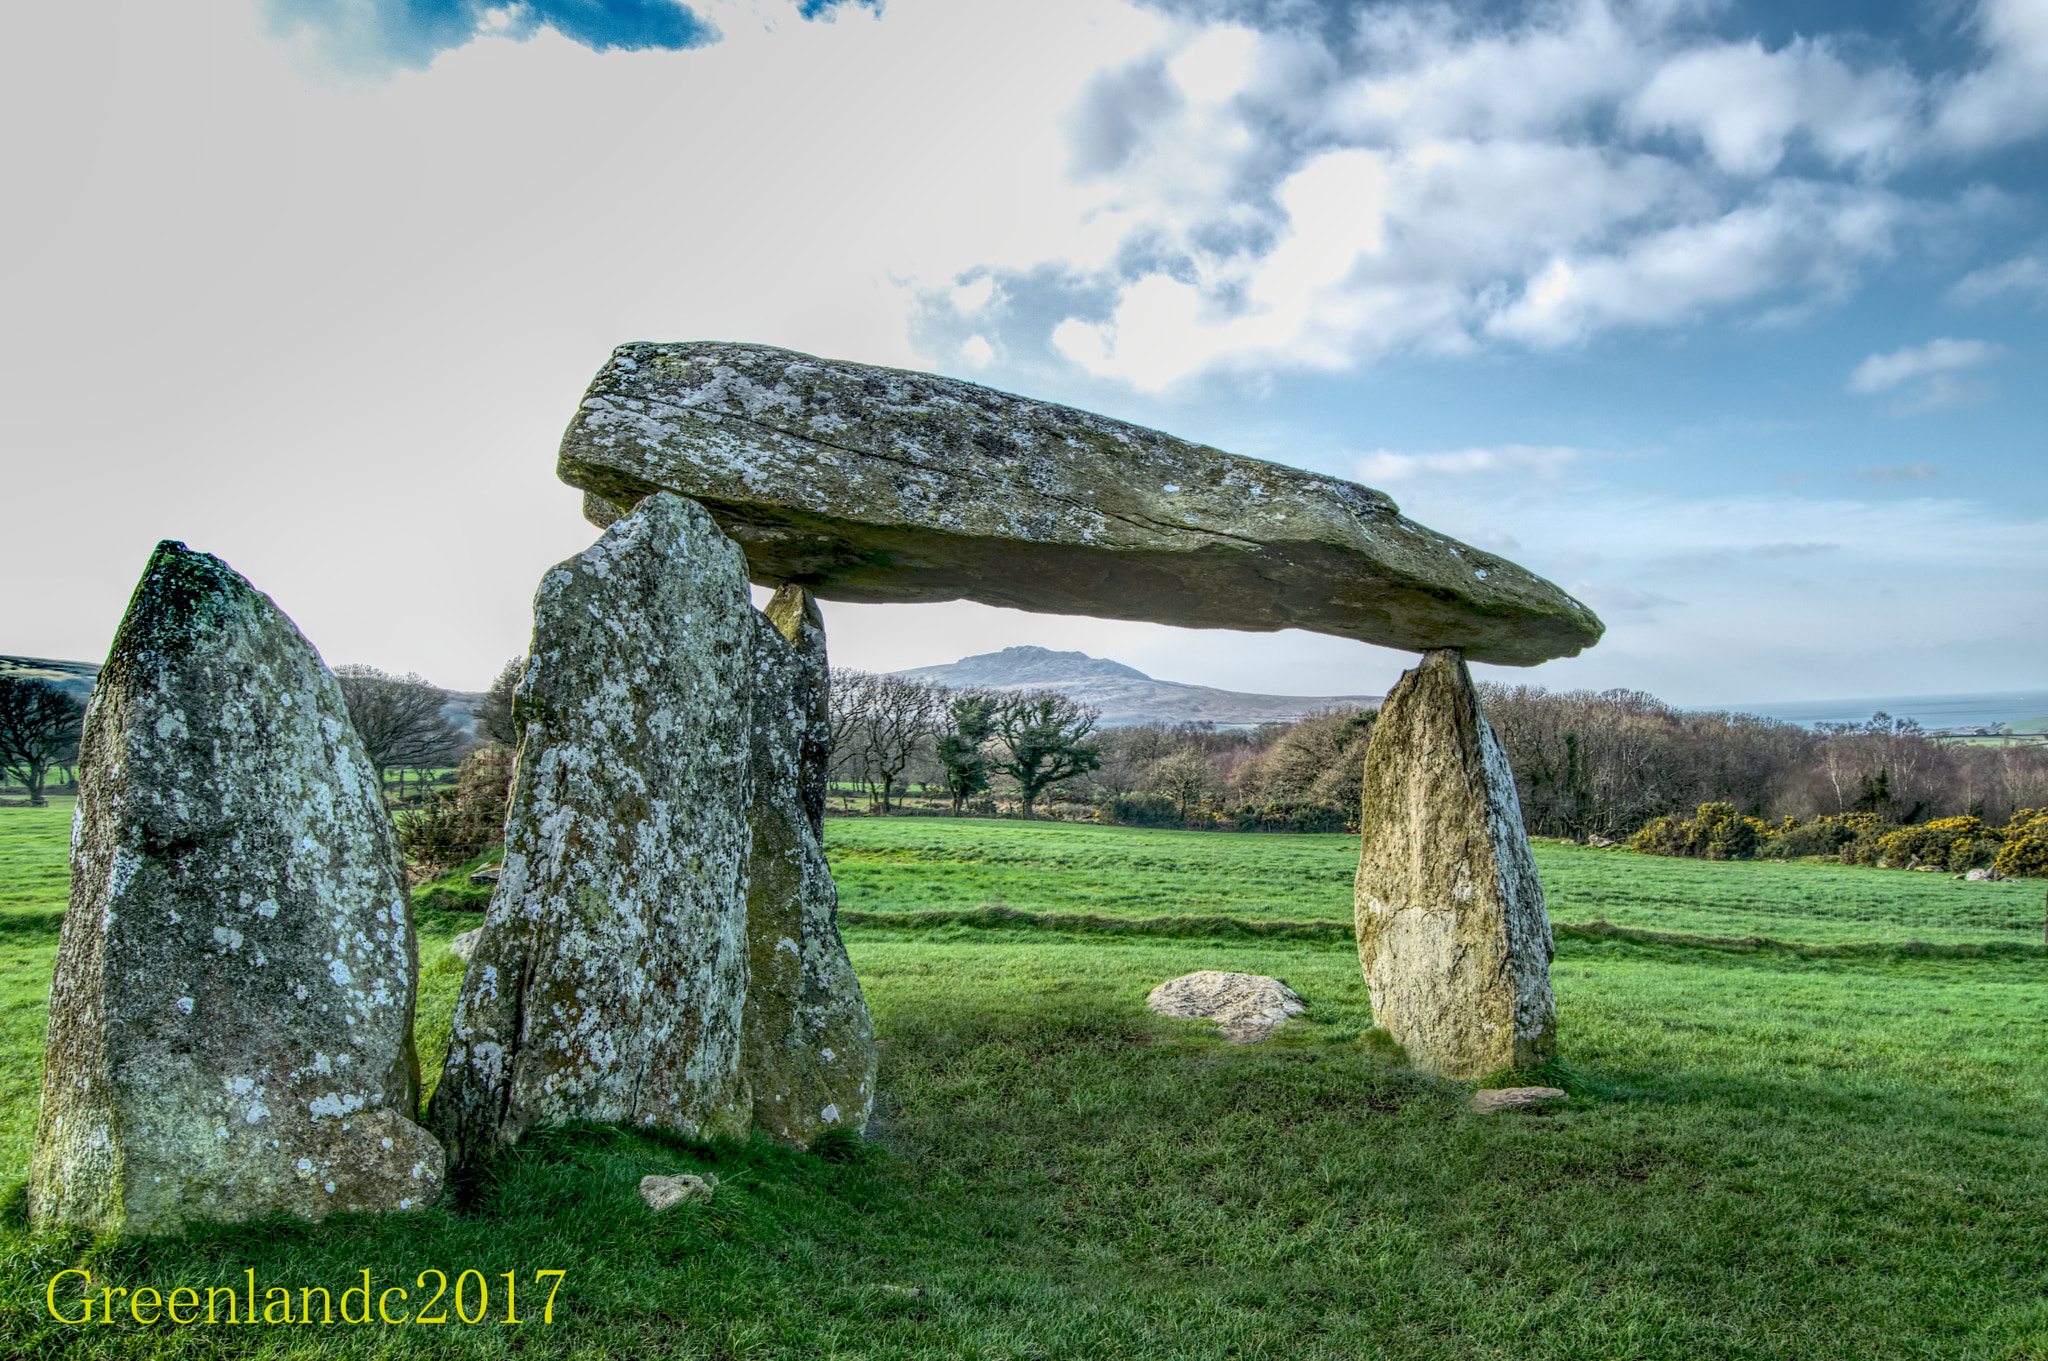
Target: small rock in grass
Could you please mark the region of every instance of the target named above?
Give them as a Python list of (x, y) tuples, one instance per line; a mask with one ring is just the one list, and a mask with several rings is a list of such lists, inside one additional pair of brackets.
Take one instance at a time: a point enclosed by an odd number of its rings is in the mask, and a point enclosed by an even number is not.
[(482, 928), (478, 927), (459, 934), (452, 938), (449, 944), (449, 952), (466, 964), (470, 961), (482, 936)]
[(501, 874), (501, 866), (497, 865), (484, 867), (472, 872), (468, 877), (470, 882), (482, 884), (495, 884), (499, 881)]
[(1161, 983), (1147, 996), (1148, 1009), (1170, 1017), (1214, 1020), (1224, 1037), (1234, 1043), (1253, 1043), (1267, 1039), (1273, 1029), (1305, 1011), (1302, 1000), (1282, 983), (1272, 977), (1217, 971), (1199, 971)]
[(926, 1293), (921, 1287), (911, 1287), (889, 1284), (881, 1284), (876, 1287), (880, 1293), (911, 1298), (921, 1298)]
[(1979, 882), (1994, 881), (2002, 877), (1995, 869), (1981, 868), (1975, 868), (1958, 877), (1969, 882)]
[(639, 1184), (640, 1195), (652, 1211), (658, 1212), (692, 1201), (709, 1202), (719, 1182), (715, 1174), (707, 1173), (701, 1177), (693, 1174), (680, 1174), (671, 1176), (651, 1175), (644, 1177)]
[(1491, 1113), (1504, 1110), (1537, 1107), (1548, 1101), (1564, 1098), (1566, 1094), (1563, 1090), (1549, 1087), (1522, 1087), (1514, 1088), (1485, 1090), (1475, 1093), (1468, 1104), (1469, 1109), (1477, 1113)]
[(1592, 835), (1587, 840), (1585, 844), (1593, 848), (1609, 848), (1617, 844), (1614, 840), (1598, 835)]

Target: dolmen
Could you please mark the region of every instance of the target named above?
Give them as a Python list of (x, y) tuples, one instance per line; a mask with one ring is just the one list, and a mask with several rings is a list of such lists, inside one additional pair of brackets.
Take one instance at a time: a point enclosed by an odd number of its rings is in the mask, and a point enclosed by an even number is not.
[(1465, 660), (1524, 666), (1573, 655), (1598, 642), (1604, 627), (1589, 608), (1523, 567), (1409, 521), (1386, 495), (1350, 482), (1242, 457), (1116, 420), (936, 376), (835, 361), (762, 346), (702, 342), (619, 346), (591, 385), (560, 447), (558, 476), (583, 492), (586, 518), (610, 526), (663, 492), (691, 499), (739, 549), (752, 580), (826, 599), (871, 602), (966, 599), (1021, 609), (1251, 631), (1301, 628), (1425, 654), (1390, 697), (1368, 746), (1355, 926), (1376, 1019), (1424, 1070), (1458, 1078), (1543, 1063), (1555, 1050), (1549, 926), (1507, 763), (1482, 714)]
[(413, 924), (391, 820), (334, 676), (277, 605), (219, 560), (167, 540), (154, 551), (87, 706), (79, 762), (70, 896), (53, 980), (43, 1089), (27, 1197), (32, 1222), (102, 1231), (168, 1232), (193, 1219), (238, 1220), (282, 1212), (316, 1220), (336, 1211), (407, 1210), (435, 1199), (445, 1173), (442, 1147), (413, 1120), (420, 1087), (413, 1031), (417, 955)]
[(559, 467), (602, 537), (543, 576), (514, 716), (519, 742), (501, 874), (467, 959), (439, 1083), (423, 1117), (413, 1028), (418, 952), (394, 827), (334, 677), (280, 609), (221, 561), (167, 540), (151, 557), (86, 710), (71, 894), (59, 948), (28, 1198), (33, 1223), (153, 1234), (201, 1220), (415, 1209), (437, 1197), (449, 1170), (486, 1161), (538, 1126), (580, 1121), (806, 1146), (832, 1130), (862, 1131), (875, 1100), (874, 1028), (836, 926), (836, 894), (821, 842), (831, 681), (818, 601), (974, 600), (1020, 608), (1243, 630), (1308, 629), (1424, 653), (1388, 698), (1367, 748), (1355, 920), (1376, 1019), (1423, 1069), (1457, 1078), (1540, 1064), (1555, 1052), (1549, 925), (1506, 762), (1466, 670), (1466, 658), (1522, 666), (1576, 653), (1599, 640), (1599, 619), (1547, 580), (1405, 519), (1381, 492), (975, 385), (751, 345), (623, 345), (597, 376), (563, 442)]

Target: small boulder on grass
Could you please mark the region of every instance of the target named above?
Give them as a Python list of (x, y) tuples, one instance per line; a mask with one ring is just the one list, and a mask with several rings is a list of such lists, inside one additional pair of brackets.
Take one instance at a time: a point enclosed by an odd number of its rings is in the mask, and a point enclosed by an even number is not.
[(467, 965), (472, 957), (482, 936), (482, 928), (478, 927), (458, 934), (451, 939), (448, 947), (451, 954)]
[(1474, 1094), (1467, 1107), (1474, 1112), (1483, 1114), (1515, 1109), (1538, 1108), (1551, 1101), (1564, 1098), (1567, 1094), (1561, 1089), (1546, 1087), (1521, 1087), (1515, 1088), (1482, 1090)]
[(1273, 1029), (1305, 1011), (1305, 1003), (1279, 980), (1270, 977), (1218, 971), (1199, 971), (1164, 982), (1153, 989), (1146, 1000), (1149, 1010), (1170, 1017), (1214, 1020), (1224, 1037), (1233, 1043), (1254, 1043), (1267, 1039)]
[(693, 1174), (679, 1174), (670, 1176), (654, 1175), (644, 1176), (639, 1185), (640, 1195), (652, 1211), (660, 1212), (678, 1205), (696, 1201), (709, 1202), (720, 1181), (715, 1174), (707, 1173), (701, 1177)]

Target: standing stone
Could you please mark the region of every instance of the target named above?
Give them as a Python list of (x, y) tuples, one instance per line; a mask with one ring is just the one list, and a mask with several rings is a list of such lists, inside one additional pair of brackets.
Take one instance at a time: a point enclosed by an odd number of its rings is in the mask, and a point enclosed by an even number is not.
[(429, 1115), (457, 1164), (482, 1158), (537, 1124), (582, 1119), (665, 1128), (696, 1137), (745, 1134), (754, 1104), (741, 1074), (740, 1043), (748, 975), (744, 887), (750, 852), (750, 732), (758, 639), (743, 557), (697, 504), (667, 493), (649, 497), (588, 550), (549, 571), (536, 593), (534, 634), (515, 712), (521, 736), (502, 873), (458, 998), (444, 1073)]
[(753, 1124), (779, 1143), (803, 1147), (830, 1126), (864, 1129), (872, 1106), (876, 1056), (871, 1020), (836, 926), (836, 891), (820, 841), (829, 722), (825, 637), (818, 609), (806, 590), (785, 587), (770, 602), (765, 617), (756, 614), (756, 667), (751, 739), (751, 844), (745, 902), (750, 977), (744, 1023), (744, 1072), (753, 1093)]
[(106, 1231), (167, 1232), (191, 1220), (412, 1208), (436, 1197), (445, 1167), (441, 1147), (412, 1121), (419, 1083), (412, 1033), (417, 948), (391, 821), (335, 680), (285, 614), (221, 561), (167, 540), (152, 555), (88, 705), (81, 750), (70, 898), (52, 987), (44, 1085), (28, 1191), (32, 1221)]
[(764, 609), (768, 621), (797, 652), (801, 665), (797, 674), (796, 703), (804, 715), (799, 722), (798, 759), (800, 763), (804, 812), (815, 835), (822, 841), (831, 748), (829, 671), (822, 615), (812, 594), (802, 586), (784, 585), (778, 588)]
[(1356, 930), (1375, 1021), (1403, 1046), (1417, 1069), (1462, 1079), (1544, 1062), (1554, 1055), (1554, 1005), (1548, 972), (1553, 946), (1543, 893), (1524, 832), (1512, 771), (1484, 716), (1461, 654), (1431, 651), (1391, 691), (1373, 728), (1366, 758), (1361, 816), (1361, 859), (1356, 881)]

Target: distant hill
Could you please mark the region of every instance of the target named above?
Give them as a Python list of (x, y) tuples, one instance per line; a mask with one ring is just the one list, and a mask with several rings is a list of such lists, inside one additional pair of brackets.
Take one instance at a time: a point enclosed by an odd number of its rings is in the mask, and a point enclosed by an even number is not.
[(24, 657), (0, 656), (0, 676), (32, 680), (43, 680), (73, 695), (82, 703), (89, 697), (99, 669), (97, 664)]
[[(45, 680), (74, 695), (81, 703), (88, 699), (100, 669), (99, 664), (0, 655), (0, 676)], [(449, 692), (442, 713), (473, 737), (476, 731), (476, 712), (485, 696), (482, 692)]]
[(1269, 722), (1290, 721), (1324, 708), (1378, 707), (1383, 696), (1290, 696), (1233, 692), (1216, 688), (1156, 680), (1127, 665), (1076, 651), (1062, 652), (1035, 646), (1013, 646), (997, 652), (967, 657), (951, 664), (903, 670), (894, 674), (962, 688), (1019, 689), (1053, 689), (1102, 710), (1104, 726), (1130, 726), (1154, 722), (1209, 722), (1221, 727), (1250, 727)]

